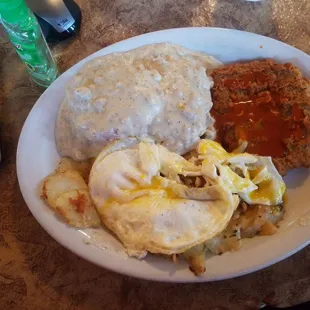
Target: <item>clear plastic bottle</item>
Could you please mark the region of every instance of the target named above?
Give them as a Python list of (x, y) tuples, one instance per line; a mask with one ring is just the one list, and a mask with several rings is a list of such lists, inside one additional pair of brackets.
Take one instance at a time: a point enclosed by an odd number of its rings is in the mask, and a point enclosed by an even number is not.
[(24, 0), (0, 0), (0, 9), (1, 21), (8, 34), (9, 39), (15, 47), (17, 53), (26, 67), (28, 72), (33, 80), (38, 84), (42, 86), (47, 87), (55, 80), (58, 74), (57, 66), (52, 56), (48, 46), (43, 36), (39, 25), (35, 16), (25, 4)]

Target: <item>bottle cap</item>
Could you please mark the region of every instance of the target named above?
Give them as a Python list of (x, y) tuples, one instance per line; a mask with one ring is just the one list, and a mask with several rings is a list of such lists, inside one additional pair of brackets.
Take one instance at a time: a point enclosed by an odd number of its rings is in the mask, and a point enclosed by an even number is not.
[(5, 22), (12, 23), (16, 23), (20, 22), (24, 20), (28, 17), (28, 10), (29, 10), (24, 1), (25, 0), (0, 0), (0, 13), (1, 17)]

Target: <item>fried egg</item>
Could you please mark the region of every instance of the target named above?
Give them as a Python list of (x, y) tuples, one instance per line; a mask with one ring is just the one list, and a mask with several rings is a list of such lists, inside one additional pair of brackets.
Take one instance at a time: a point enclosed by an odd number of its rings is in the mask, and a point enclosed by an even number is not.
[(105, 148), (97, 158), (92, 168), (89, 180), (90, 193), (99, 214), (105, 226), (115, 233), (124, 245), (129, 255), (141, 258), (149, 252), (169, 255), (183, 252), (214, 237), (226, 227), (239, 203), (239, 198), (224, 184), (205, 185), (201, 188), (189, 188), (181, 182), (179, 176), (202, 176), (201, 167), (190, 162), (181, 156), (168, 150), (162, 146), (144, 142), (133, 145), (132, 141), (118, 143), (118, 148), (115, 143)]
[(283, 196), (285, 192), (286, 188), (285, 184), (281, 176), (278, 172), (273, 163), (271, 157), (256, 156), (257, 160), (251, 167), (251, 170), (249, 170), (250, 177), (252, 181), (257, 187), (257, 189), (249, 193), (240, 193), (240, 197), (246, 202), (250, 204), (277, 205), (283, 203)]
[(202, 160), (202, 175), (216, 183), (224, 185), (230, 189), (232, 193), (238, 194), (247, 204), (277, 205), (283, 203), (283, 196), (286, 189), (284, 181), (273, 164), (271, 157), (258, 156), (246, 153), (228, 153), (219, 143), (209, 140), (201, 140), (197, 148), (198, 158)]

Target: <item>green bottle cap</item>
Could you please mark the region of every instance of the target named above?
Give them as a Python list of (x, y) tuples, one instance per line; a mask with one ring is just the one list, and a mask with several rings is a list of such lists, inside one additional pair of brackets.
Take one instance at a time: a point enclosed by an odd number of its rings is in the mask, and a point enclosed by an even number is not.
[(5, 22), (12, 23), (16, 23), (20, 22), (24, 20), (28, 17), (28, 10), (29, 10), (24, 1), (25, 0), (0, 0), (0, 13), (1, 17)]

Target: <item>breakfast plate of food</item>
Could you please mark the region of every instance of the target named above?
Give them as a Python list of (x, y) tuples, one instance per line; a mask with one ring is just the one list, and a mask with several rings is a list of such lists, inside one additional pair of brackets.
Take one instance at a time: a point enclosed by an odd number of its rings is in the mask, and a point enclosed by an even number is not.
[(310, 239), (310, 134), (310, 56), (295, 48), (273, 39), (241, 31), (212, 28), (180, 28), (149, 33), (114, 44), (91, 55), (65, 72), (46, 90), (35, 104), (24, 125), (17, 148), (17, 171), (21, 192), (31, 212), (44, 229), (58, 242), (76, 254), (98, 265), (123, 274), (151, 280), (173, 282), (204, 282), (236, 277), (267, 267), (293, 254), (308, 244)]

